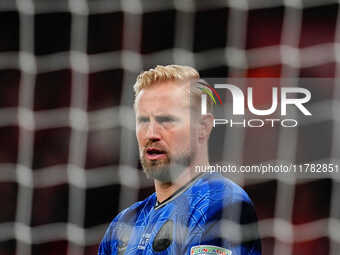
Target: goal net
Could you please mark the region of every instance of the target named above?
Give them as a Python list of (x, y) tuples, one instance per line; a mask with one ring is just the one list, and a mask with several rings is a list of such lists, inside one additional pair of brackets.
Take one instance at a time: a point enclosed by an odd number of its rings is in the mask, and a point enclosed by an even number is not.
[[(75, 255), (96, 254), (99, 243), (109, 223), (118, 212), (153, 192), (153, 182), (145, 178), (140, 166), (135, 131), (132, 85), (138, 73), (156, 65), (179, 64), (195, 67), (203, 77), (256, 78), (274, 77), (284, 87), (284, 79), (294, 79), (297, 85), (301, 78), (319, 78), (319, 85), (311, 88), (313, 100), (309, 107), (314, 116), (289, 132), (286, 128), (264, 129), (259, 133), (253, 129), (238, 129), (226, 132), (222, 149), (217, 151), (217, 158), (246, 165), (284, 161), (293, 164), (339, 164), (340, 152), (340, 88), (337, 78), (340, 74), (340, 26), (339, 1), (331, 0), (196, 0), (176, 0), (170, 1), (148, 0), (15, 0), (0, 0), (0, 142), (0, 255), (62, 254)], [(294, 178), (279, 174), (266, 177), (258, 175), (254, 176), (233, 175), (234, 180), (245, 188), (254, 202), (259, 219), (259, 227), (264, 255), (299, 254), (338, 254), (340, 247), (340, 193), (339, 174), (318, 175), (313, 178)], [(268, 100), (268, 91), (256, 87), (260, 104)]]

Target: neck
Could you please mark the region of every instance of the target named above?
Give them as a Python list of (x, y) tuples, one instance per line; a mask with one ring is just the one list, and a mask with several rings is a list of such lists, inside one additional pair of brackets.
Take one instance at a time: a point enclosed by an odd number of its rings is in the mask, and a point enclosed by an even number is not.
[(168, 198), (173, 194), (179, 189), (189, 182), (198, 175), (200, 174), (199, 172), (195, 172), (194, 167), (196, 165), (209, 165), (208, 161), (207, 159), (204, 163), (198, 164), (193, 164), (184, 170), (173, 183), (164, 183), (157, 180), (154, 181), (156, 194), (158, 202), (162, 202)]

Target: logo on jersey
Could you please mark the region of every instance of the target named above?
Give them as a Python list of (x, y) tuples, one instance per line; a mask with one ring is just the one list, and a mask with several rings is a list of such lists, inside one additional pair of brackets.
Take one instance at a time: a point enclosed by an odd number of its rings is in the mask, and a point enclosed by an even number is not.
[(146, 233), (144, 233), (138, 246), (138, 249), (142, 250), (146, 250), (145, 249), (150, 239), (151, 235), (152, 234)]
[(232, 255), (232, 252), (229, 250), (225, 248), (215, 246), (207, 245), (199, 245), (191, 248), (190, 253), (192, 255)]

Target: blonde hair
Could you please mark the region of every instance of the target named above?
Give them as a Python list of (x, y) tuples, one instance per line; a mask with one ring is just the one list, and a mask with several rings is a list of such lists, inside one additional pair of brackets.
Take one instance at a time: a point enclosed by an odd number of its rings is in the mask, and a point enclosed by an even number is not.
[[(189, 66), (179, 65), (166, 65), (168, 66), (157, 65), (156, 67), (143, 72), (138, 75), (136, 82), (134, 85), (135, 97), (137, 97), (141, 90), (152, 86), (158, 83), (163, 82), (171, 81), (180, 82), (188, 82), (186, 81), (193, 82), (197, 85), (199, 85), (195, 82), (200, 81), (200, 76), (197, 70)], [(200, 102), (202, 92), (198, 86), (191, 86), (185, 90), (191, 97), (196, 103)], [(212, 104), (208, 100), (208, 112), (212, 108)]]
[(198, 71), (193, 68), (188, 66), (176, 65), (166, 65), (168, 66), (157, 65), (156, 68), (145, 71), (138, 75), (136, 82), (134, 85), (135, 96), (137, 96), (142, 89), (149, 87), (154, 84), (159, 82), (174, 81), (181, 81), (198, 80), (200, 76), (199, 75)]

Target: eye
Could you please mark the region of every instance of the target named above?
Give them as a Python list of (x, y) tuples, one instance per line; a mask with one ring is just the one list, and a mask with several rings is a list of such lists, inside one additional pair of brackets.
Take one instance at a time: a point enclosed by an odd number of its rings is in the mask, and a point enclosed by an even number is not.
[(138, 123), (145, 123), (149, 121), (149, 118), (147, 117), (139, 117), (138, 119)]
[(160, 123), (170, 123), (175, 121), (175, 118), (174, 118), (170, 116), (160, 116), (156, 118), (157, 122)]

